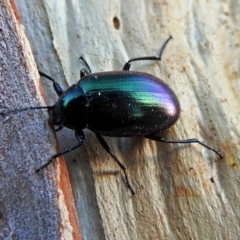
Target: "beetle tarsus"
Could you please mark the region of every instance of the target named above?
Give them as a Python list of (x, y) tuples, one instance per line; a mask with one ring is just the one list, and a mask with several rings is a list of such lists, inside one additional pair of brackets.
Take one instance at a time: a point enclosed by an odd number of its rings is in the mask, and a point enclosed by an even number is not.
[(218, 151), (212, 148), (195, 138), (191, 139), (177, 140), (171, 140), (165, 139), (159, 136), (155, 135), (151, 135), (149, 136), (145, 136), (145, 138), (146, 138), (160, 142), (171, 143), (177, 143), (186, 144), (193, 143), (197, 143), (208, 149), (212, 151), (220, 157), (221, 160), (223, 157)]
[(133, 189), (131, 184), (127, 173), (127, 169), (117, 158), (111, 151), (109, 148), (109, 151), (107, 151), (112, 157), (122, 170), (124, 173), (126, 184), (130, 191), (131, 191), (132, 195), (136, 194), (135, 193), (134, 189)]
[(50, 164), (51, 164), (53, 160), (60, 156), (72, 151), (76, 149), (82, 145), (83, 145), (85, 139), (84, 134), (82, 130), (78, 131), (75, 131), (75, 134), (77, 139), (79, 143), (75, 146), (68, 149), (66, 149), (53, 155), (46, 163), (36, 170), (37, 174), (39, 172)]
[(112, 152), (106, 141), (104, 139), (100, 134), (96, 133), (96, 136), (98, 140), (101, 145), (105, 150), (106, 152), (112, 156), (113, 160), (117, 163), (124, 173), (126, 184), (130, 191), (131, 191), (132, 195), (136, 194), (135, 193), (134, 189), (133, 189), (129, 180), (128, 173), (127, 175), (127, 170), (126, 166), (122, 164)]
[(161, 49), (160, 50), (159, 57), (158, 55), (157, 60), (159, 60), (160, 61), (162, 57), (162, 55), (168, 43), (172, 38), (172, 36), (169, 36), (169, 37), (164, 43)]

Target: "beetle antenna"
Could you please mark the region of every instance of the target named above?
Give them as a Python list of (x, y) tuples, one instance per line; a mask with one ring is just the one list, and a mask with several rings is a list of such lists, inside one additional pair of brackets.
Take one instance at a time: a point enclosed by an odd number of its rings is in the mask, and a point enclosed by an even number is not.
[(45, 109), (52, 110), (53, 108), (53, 106), (40, 106), (38, 107), (32, 107), (26, 108), (26, 110), (29, 109)]
[(1, 115), (5, 115), (6, 114), (20, 112), (29, 110), (40, 109), (45, 109), (52, 110), (53, 108), (53, 106), (40, 106), (38, 107), (28, 107), (24, 108), (16, 109), (11, 110), (9, 107), (0, 107), (0, 109), (9, 109), (8, 111), (1, 113)]

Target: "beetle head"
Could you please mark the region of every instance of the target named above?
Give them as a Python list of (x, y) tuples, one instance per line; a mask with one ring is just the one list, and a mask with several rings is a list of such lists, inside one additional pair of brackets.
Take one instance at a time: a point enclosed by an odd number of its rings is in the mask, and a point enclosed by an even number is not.
[(59, 130), (64, 126), (71, 129), (77, 130), (86, 128), (86, 107), (87, 101), (83, 91), (82, 90), (77, 84), (73, 85), (69, 88), (60, 96), (58, 101), (57, 102), (52, 108), (51, 114), (52, 120), (54, 125), (58, 127), (57, 130)]

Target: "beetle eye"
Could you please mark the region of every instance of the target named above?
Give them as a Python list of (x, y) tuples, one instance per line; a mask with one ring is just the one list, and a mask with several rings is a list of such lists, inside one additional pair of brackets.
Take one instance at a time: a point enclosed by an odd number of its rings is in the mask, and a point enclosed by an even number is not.
[(61, 114), (59, 107), (57, 107), (55, 106), (52, 111), (51, 114), (51, 119), (54, 125), (56, 126), (60, 126), (62, 125), (62, 121)]

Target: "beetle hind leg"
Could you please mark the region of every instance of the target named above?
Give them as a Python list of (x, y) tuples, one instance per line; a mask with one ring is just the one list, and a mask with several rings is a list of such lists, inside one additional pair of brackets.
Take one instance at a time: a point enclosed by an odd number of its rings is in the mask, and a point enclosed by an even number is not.
[(134, 58), (130, 59), (129, 61), (125, 63), (123, 69), (121, 70), (129, 71), (131, 66), (130, 62), (136, 61), (147, 60), (151, 60), (160, 61), (162, 57), (162, 55), (168, 43), (172, 38), (171, 35), (164, 43), (161, 49), (160, 50), (159, 55), (157, 56), (149, 56)]
[(130, 183), (129, 178), (127, 173), (127, 169), (126, 166), (123, 165), (112, 152), (110, 148), (107, 143), (100, 134), (95, 133), (98, 140), (101, 145), (105, 150), (106, 152), (110, 154), (114, 161), (117, 163), (124, 173), (125, 178), (127, 186), (131, 192), (133, 196), (135, 193), (135, 192)]
[(191, 139), (177, 140), (171, 140), (165, 139), (159, 136), (155, 135), (147, 135), (149, 136), (144, 136), (144, 137), (149, 139), (152, 140), (160, 142), (169, 143), (177, 143), (184, 144), (197, 143), (208, 149), (212, 151), (216, 154), (221, 158), (223, 158), (223, 156), (216, 150), (212, 148), (195, 138)]

